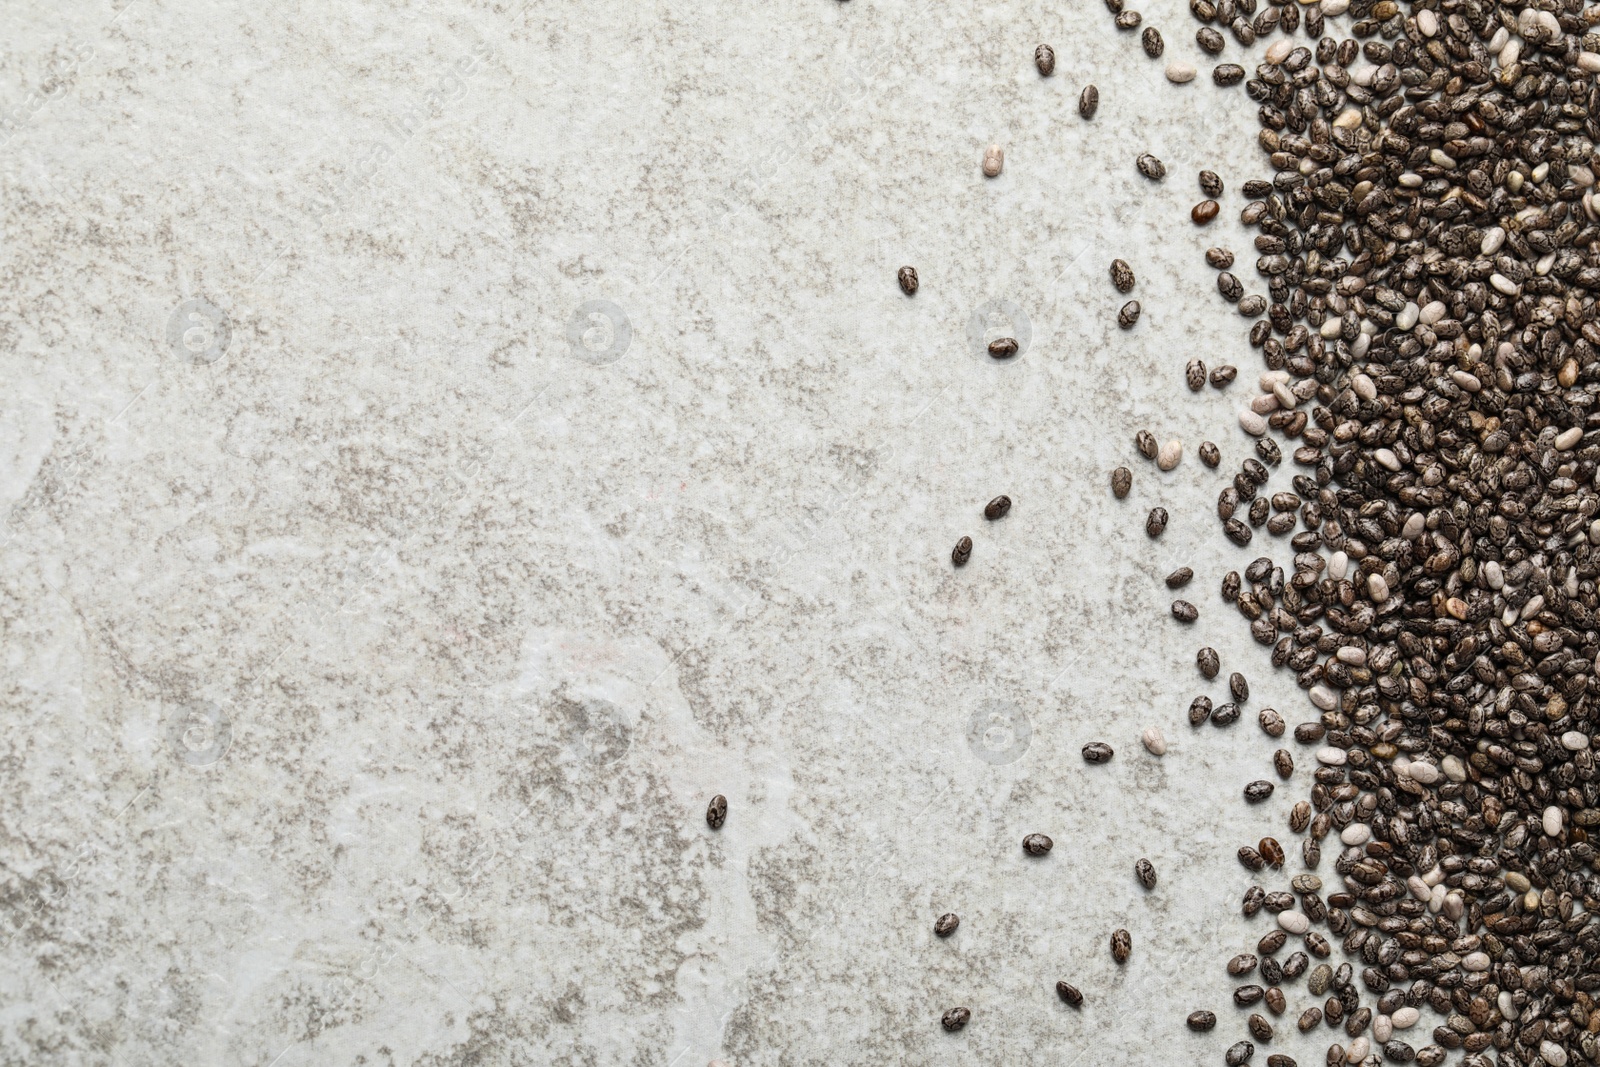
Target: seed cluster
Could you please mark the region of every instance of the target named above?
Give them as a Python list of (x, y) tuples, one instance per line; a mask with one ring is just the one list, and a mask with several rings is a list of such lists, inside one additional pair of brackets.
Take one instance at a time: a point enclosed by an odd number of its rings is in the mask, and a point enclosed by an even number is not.
[[(1435, 1067), (1457, 1052), (1468, 1066), (1600, 1063), (1600, 877), (1588, 833), (1600, 824), (1600, 779), (1592, 749), (1600, 669), (1600, 304), (1600, 151), (1600, 12), (1574, 0), (1188, 0), (1205, 56), (1265, 45), (1258, 64), (1218, 63), (1212, 82), (1243, 89), (1257, 109), (1269, 177), (1237, 183), (1256, 253), (1253, 275), (1227, 247), (1204, 252), (1220, 297), (1244, 319), (1265, 367), (1237, 414), (1244, 454), (1217, 495), (1217, 522), (1234, 546), (1282, 545), (1287, 563), (1265, 555), (1221, 577), (1220, 595), (1305, 692), (1313, 714), (1291, 730), (1312, 785), (1288, 812), (1289, 847), (1270, 835), (1236, 847), (1240, 864), (1263, 877), (1243, 895), (1242, 914), (1270, 928), (1227, 965), (1235, 1006), (1255, 1010), (1222, 1058), (1237, 1067), (1270, 1042), (1300, 983), (1315, 1002), (1294, 1004), (1297, 1031), (1340, 1030), (1327, 1064), (1415, 1063)], [(1250, 700), (1250, 683), (1233, 670), (1225, 704), (1201, 694), (1188, 706), (1190, 726), (1232, 727)], [(1190, 358), (1183, 369), (1187, 390), (1233, 389), (1237, 367)], [(1190, 220), (1205, 227), (1220, 216), (1226, 183), (1205, 170)], [(1183, 446), (1140, 430), (1134, 447), (1163, 472), (1178, 468)], [(1248, 805), (1268, 801), (1277, 785), (1266, 777), (1236, 784)], [(1278, 782), (1295, 782), (1296, 754), (1278, 747), (1269, 760)], [(1109, 265), (1113, 289), (1126, 296), (1137, 287), (1133, 268), (1119, 258)], [(1282, 713), (1260, 707), (1256, 721), (1269, 739), (1291, 733)], [(1122, 928), (1109, 935), (1113, 961), (1128, 963), (1133, 939)], [(1101, 93), (1087, 84), (1076, 105), (1083, 121), (1096, 118)], [(1195, 660), (1205, 680), (1221, 676), (1220, 655), (1206, 646)], [(1132, 169), (1161, 183), (1168, 167), (1146, 151)], [(1151, 59), (1166, 53), (1163, 34), (1144, 26), (1138, 40)], [(1120, 29), (1140, 29), (1140, 13), (1105, 0)], [(1148, 512), (1146, 534), (1159, 539), (1172, 519), (1159, 505)], [(1130, 496), (1132, 470), (1118, 466), (1109, 477), (1115, 498)], [(1056, 73), (1055, 51), (1040, 44), (1033, 59), (1043, 78)], [(1206, 470), (1222, 470), (1222, 449), (1207, 441), (1197, 451)], [(1143, 307), (1129, 299), (1116, 315), (1122, 330), (1136, 327)], [(1215, 1012), (1199, 1008), (1186, 1021), (1199, 1034), (1217, 1027)], [(987, 346), (992, 359), (1015, 357), (1019, 342), (1001, 337)], [(1141, 858), (1134, 875), (1147, 891), (1157, 886), (1155, 867)], [(1197, 623), (1195, 602), (1172, 601), (1175, 621)], [(1046, 857), (1052, 840), (1029, 833), (1023, 851)], [(982, 173), (1000, 175), (1004, 151), (986, 149)], [(1154, 725), (1141, 738), (1153, 757), (1168, 749)], [(1084, 745), (1088, 763), (1112, 759), (1109, 743)], [(1180, 85), (1196, 71), (1176, 58), (1165, 73)], [(947, 1031), (968, 1024), (964, 1006), (943, 1014)], [(1079, 1008), (1082, 992), (1060, 980), (1060, 1000)], [(1166, 578), (1175, 591), (1195, 577), (1186, 566)], [(973, 542), (961, 537), (951, 559), (966, 564)], [(994, 521), (1011, 505), (1002, 496), (984, 511)], [(1296, 1067), (1288, 1055), (1270, 1054), (1267, 1067)], [(940, 937), (955, 931), (953, 913), (935, 923)], [(900, 287), (914, 295), (916, 271), (904, 269)]]

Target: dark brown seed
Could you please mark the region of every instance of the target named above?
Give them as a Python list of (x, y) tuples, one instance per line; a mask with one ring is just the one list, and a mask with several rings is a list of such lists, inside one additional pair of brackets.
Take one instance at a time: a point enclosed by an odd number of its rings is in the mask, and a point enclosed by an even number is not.
[(1322, 1020), (1322, 1011), (1318, 1008), (1313, 1006), (1306, 1009), (1299, 1018), (1297, 1026), (1302, 1033), (1308, 1032), (1319, 1024)]
[(1227, 965), (1227, 973), (1233, 977), (1239, 977), (1249, 973), (1255, 969), (1259, 961), (1257, 956), (1247, 953), (1240, 953), (1230, 959)]
[(1197, 666), (1201, 674), (1208, 679), (1216, 678), (1220, 668), (1220, 658), (1215, 649), (1207, 646), (1198, 650), (1196, 660)]
[(1194, 573), (1190, 567), (1180, 567), (1169, 574), (1166, 578), (1165, 583), (1169, 589), (1176, 589), (1185, 586), (1192, 580)]
[(1074, 986), (1063, 980), (1056, 983), (1056, 991), (1061, 1000), (1070, 1006), (1076, 1008), (1081, 1007), (1083, 1000), (1081, 992)]
[(1287, 933), (1280, 929), (1270, 931), (1259, 940), (1257, 946), (1257, 951), (1264, 956), (1274, 955), (1283, 948), (1287, 940)]
[(1135, 276), (1129, 265), (1123, 259), (1114, 259), (1110, 266), (1110, 276), (1115, 288), (1120, 293), (1127, 293), (1135, 286), (1136, 282)]
[(1252, 871), (1259, 871), (1265, 868), (1265, 861), (1256, 849), (1248, 845), (1239, 847), (1236, 853), (1238, 859), (1241, 864)]
[(1286, 727), (1281, 715), (1273, 708), (1263, 708), (1258, 714), (1258, 722), (1264, 733), (1271, 737), (1277, 738), (1284, 734)]
[(1194, 223), (1201, 225), (1207, 225), (1216, 218), (1220, 210), (1220, 206), (1217, 201), (1208, 199), (1196, 204), (1191, 210), (1191, 218)]
[(1141, 37), (1141, 44), (1146, 55), (1151, 58), (1159, 58), (1164, 52), (1164, 43), (1160, 33), (1153, 27), (1146, 27), (1143, 31)]
[(1146, 459), (1152, 460), (1156, 459), (1159, 450), (1154, 436), (1145, 430), (1139, 430), (1135, 436), (1135, 443), (1138, 450)]
[(1251, 886), (1246, 892), (1242, 900), (1242, 913), (1247, 917), (1253, 916), (1260, 910), (1264, 901), (1265, 893), (1259, 886)]
[(1260, 803), (1271, 796), (1275, 787), (1270, 781), (1262, 780), (1250, 782), (1244, 789), (1244, 797), (1248, 803)]
[(1126, 929), (1118, 929), (1111, 934), (1110, 942), (1112, 957), (1117, 964), (1125, 964), (1131, 953), (1131, 936)]
[(1171, 606), (1171, 612), (1173, 617), (1180, 622), (1190, 624), (1198, 619), (1198, 610), (1192, 603), (1182, 600), (1174, 600)]
[(1236, 85), (1243, 81), (1246, 73), (1243, 67), (1236, 64), (1221, 64), (1214, 68), (1213, 75), (1214, 81), (1218, 86), (1229, 87)]
[(1221, 33), (1209, 27), (1201, 27), (1196, 34), (1196, 40), (1202, 50), (1211, 55), (1219, 54), (1225, 48), (1225, 39)]
[(984, 508), (984, 517), (991, 521), (997, 520), (1005, 516), (1011, 508), (1012, 503), (1009, 497), (1005, 495), (1001, 495), (992, 499)]
[(1227, 271), (1222, 271), (1217, 274), (1216, 282), (1219, 293), (1230, 302), (1238, 302), (1244, 295), (1243, 285), (1235, 275)]
[(1236, 701), (1242, 702), (1247, 700), (1249, 695), (1249, 686), (1243, 675), (1238, 672), (1231, 672), (1229, 679), (1229, 685), (1230, 693)]
[(1285, 854), (1281, 845), (1276, 839), (1269, 837), (1263, 837), (1257, 845), (1257, 850), (1268, 866), (1276, 868), (1282, 866), (1285, 861)]
[(1046, 835), (1036, 833), (1027, 835), (1021, 844), (1026, 853), (1033, 856), (1041, 856), (1047, 854), (1053, 846), (1053, 841)]
[(1188, 362), (1185, 369), (1185, 379), (1187, 387), (1193, 392), (1198, 392), (1204, 387), (1206, 379), (1206, 365), (1200, 360), (1196, 359)]
[(1141, 306), (1138, 300), (1126, 302), (1119, 311), (1117, 321), (1120, 328), (1126, 330), (1131, 329), (1137, 322), (1141, 313)]
[(1099, 105), (1099, 93), (1096, 86), (1090, 84), (1084, 88), (1080, 96), (1078, 104), (1078, 112), (1081, 118), (1087, 120), (1092, 119)]
[(1240, 718), (1240, 710), (1238, 705), (1232, 702), (1227, 702), (1216, 707), (1212, 715), (1213, 726), (1222, 727), (1230, 726)]
[(1168, 512), (1159, 506), (1150, 510), (1145, 527), (1147, 535), (1151, 538), (1159, 538), (1166, 528), (1169, 520)]
[(1214, 200), (1222, 195), (1224, 189), (1222, 180), (1215, 172), (1208, 170), (1201, 170), (1199, 174), (1199, 185), (1205, 196)]
[(1136, 159), (1136, 166), (1140, 174), (1151, 180), (1159, 180), (1165, 177), (1166, 169), (1163, 163), (1156, 157), (1148, 153), (1142, 153)]
[(1252, 1037), (1259, 1041), (1270, 1041), (1273, 1036), (1273, 1029), (1269, 1022), (1262, 1016), (1258, 1014), (1252, 1014), (1247, 1021), (1247, 1025)]
[(1229, 519), (1224, 524), (1224, 531), (1230, 540), (1241, 547), (1248, 545), (1253, 535), (1250, 527), (1236, 519)]
[(1143, 888), (1147, 890), (1153, 889), (1157, 883), (1157, 874), (1155, 869), (1148, 859), (1142, 858), (1135, 863), (1135, 874)]
[(1006, 359), (1015, 355), (1019, 348), (1018, 342), (1013, 338), (1002, 337), (988, 343), (988, 352), (991, 357), (997, 359)]
[(1187, 715), (1192, 726), (1198, 726), (1207, 721), (1212, 712), (1212, 702), (1208, 697), (1198, 696), (1192, 702)]
[(914, 267), (904, 266), (898, 270), (898, 282), (904, 293), (908, 296), (914, 295), (919, 287), (919, 279), (918, 274)]
[(1214, 268), (1221, 270), (1229, 269), (1235, 262), (1234, 256), (1231, 251), (1218, 247), (1213, 247), (1206, 250), (1205, 257), (1208, 264)]
[(1249, 1040), (1241, 1040), (1228, 1048), (1225, 1054), (1225, 1061), (1226, 1067), (1240, 1067), (1251, 1059), (1255, 1050), (1254, 1046)]
[(719, 794), (713, 797), (709, 803), (706, 812), (706, 821), (709, 827), (715, 830), (722, 828), (726, 819), (728, 807), (726, 797)]
[(958, 567), (963, 566), (969, 561), (973, 545), (971, 537), (962, 536), (953, 548), (951, 556), (953, 564)]
[(1102, 742), (1091, 742), (1084, 745), (1081, 751), (1084, 760), (1092, 764), (1098, 764), (1107, 762), (1113, 757), (1114, 753), (1111, 746)]
[(1308, 801), (1298, 801), (1292, 809), (1289, 818), (1289, 824), (1292, 831), (1296, 833), (1303, 833), (1310, 823), (1312, 807)]
[(1273, 756), (1274, 769), (1281, 779), (1287, 780), (1292, 776), (1294, 769), (1294, 763), (1292, 755), (1285, 749), (1277, 749)]
[(1139, 12), (1131, 10), (1124, 10), (1116, 16), (1114, 22), (1118, 29), (1129, 30), (1137, 28), (1143, 20)]
[(1209, 379), (1213, 387), (1222, 388), (1232, 382), (1237, 376), (1237, 368), (1231, 365), (1220, 365), (1212, 370)]
[[(1264, 998), (1267, 1008), (1276, 1015), (1282, 1015), (1287, 1008), (1287, 1000), (1282, 990), (1276, 986), (1267, 988)], [(1270, 1030), (1266, 1035), (1256, 1035), (1260, 1040), (1271, 1040)]]
[(1042, 76), (1049, 77), (1054, 73), (1056, 62), (1055, 54), (1052, 47), (1047, 44), (1041, 44), (1036, 47), (1035, 58), (1036, 66)]
[(1207, 441), (1199, 445), (1198, 454), (1200, 459), (1207, 467), (1216, 468), (1220, 463), (1220, 451), (1214, 443)]
[(1252, 1005), (1260, 1001), (1265, 991), (1261, 985), (1249, 984), (1242, 986), (1236, 987), (1232, 995), (1234, 1003), (1238, 1006), (1245, 1007)]
[(964, 1028), (970, 1020), (971, 1012), (967, 1007), (956, 1007), (945, 1012), (941, 1018), (941, 1025), (946, 1032), (955, 1032)]
[(934, 925), (934, 933), (941, 938), (946, 938), (952, 935), (959, 925), (959, 917), (954, 913), (945, 913), (938, 918)]
[(1189, 1013), (1186, 1019), (1186, 1024), (1190, 1030), (1197, 1032), (1207, 1032), (1215, 1028), (1217, 1018), (1213, 1012), (1202, 1010)]
[(1125, 498), (1131, 489), (1132, 475), (1130, 470), (1125, 467), (1118, 467), (1112, 472), (1111, 479), (1112, 490), (1116, 498), (1121, 499)]

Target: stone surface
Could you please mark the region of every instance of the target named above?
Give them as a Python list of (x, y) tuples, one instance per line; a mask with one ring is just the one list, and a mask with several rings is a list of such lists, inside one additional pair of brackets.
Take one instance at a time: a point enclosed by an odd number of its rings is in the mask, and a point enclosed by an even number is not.
[[(1190, 730), (1194, 649), (1211, 643), (1285, 714), (1304, 702), (1215, 594), (1221, 573), (1287, 541), (1236, 549), (1220, 535), (1211, 502), (1248, 450), (1234, 390), (1186, 393), (1184, 362), (1256, 364), (1201, 254), (1214, 243), (1251, 256), (1233, 189), (1265, 171), (1243, 89), (1171, 85), (1100, 7), (919, 3), (242, 5), (12, 4), (0, 91), (3, 163), (0, 640), (6, 661), (0, 835), (0, 1064), (298, 1064), (1032, 1062), (1154, 1063), (1220, 1054), (1239, 1034), (1188, 1035), (1185, 1013), (1224, 1000), (1221, 964), (1267, 927), (1239, 916), (1238, 845), (1280, 828), (1302, 780), (1247, 810), (1238, 790), (1268, 768), (1273, 742), (1255, 731)], [(1222, 468), (1143, 466), (1126, 502), (1106, 490), (1139, 429), (1222, 445)], [(1185, 218), (1202, 167), (1228, 182), (1219, 222), (1200, 233)], [(1183, 3), (1146, 5), (1179, 60), (1202, 62)], [(1162, 575), (1192, 565), (1202, 629), (1174, 624)], [(1105, 263), (1132, 264), (1145, 317), (1124, 334)], [(1148, 150), (1184, 180), (1148, 183), (1133, 165)], [(1120, 970), (1103, 947), (1120, 925), (1140, 947)], [(1001, 367), (980, 350), (1003, 330), (1024, 350)], [(989, 143), (1006, 145), (1005, 172), (986, 181), (975, 164)], [(1092, 768), (1077, 753), (1096, 737), (1129, 756)], [(1154, 722), (1171, 740), (1163, 761), (1133, 743)], [(1076, 95), (1092, 79), (1102, 94), (1093, 122), (1076, 117)], [(1031, 57), (1041, 40), (1058, 48), (1056, 76), (1040, 79)], [(982, 504), (1001, 491), (1016, 502), (1005, 522), (984, 524)], [(1163, 873), (1149, 895), (1128, 874), (1142, 855)], [(954, 572), (949, 547), (964, 533), (977, 542), (969, 566)], [(1159, 543), (1140, 528), (1157, 503), (1173, 514)], [(937, 1019), (959, 1002), (974, 1021), (950, 1036)], [(1042, 860), (1016, 847), (1029, 831), (1057, 841)], [(1052, 992), (1063, 977), (1085, 992), (1080, 1013)], [(703, 818), (713, 793), (730, 800), (720, 832)], [(949, 909), (964, 921), (947, 942), (930, 928)], [(914, 299), (895, 284), (903, 263), (922, 276)]]

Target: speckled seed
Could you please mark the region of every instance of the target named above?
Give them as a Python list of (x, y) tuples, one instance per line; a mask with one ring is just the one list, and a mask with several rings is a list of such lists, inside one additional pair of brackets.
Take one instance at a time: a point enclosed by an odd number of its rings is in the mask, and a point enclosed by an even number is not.
[(1333, 968), (1327, 964), (1319, 964), (1309, 975), (1307, 984), (1308, 992), (1315, 996), (1321, 996), (1327, 992), (1331, 984), (1333, 976)]
[(1258, 1003), (1262, 998), (1265, 991), (1261, 985), (1249, 984), (1242, 986), (1236, 987), (1232, 995), (1234, 1003), (1238, 1006), (1245, 1007)]
[(1188, 713), (1189, 721), (1192, 726), (1198, 726), (1207, 721), (1212, 713), (1212, 701), (1207, 697), (1202, 695), (1195, 698), (1191, 703)]
[(1237, 376), (1237, 368), (1231, 365), (1224, 364), (1214, 368), (1210, 374), (1209, 378), (1211, 385), (1215, 388), (1223, 388), (1232, 382)]
[(1078, 102), (1078, 112), (1081, 118), (1087, 120), (1092, 119), (1097, 110), (1099, 103), (1099, 91), (1095, 85), (1091, 84), (1083, 89)]
[(1083, 998), (1081, 992), (1074, 986), (1063, 980), (1056, 983), (1056, 991), (1061, 1000), (1070, 1006), (1076, 1008), (1082, 1007)]
[(1229, 677), (1229, 687), (1230, 693), (1236, 701), (1242, 702), (1248, 699), (1249, 693), (1249, 686), (1244, 676), (1238, 672), (1232, 672)]
[(1166, 171), (1164, 164), (1156, 157), (1148, 153), (1142, 153), (1136, 159), (1136, 166), (1139, 172), (1148, 179), (1157, 180), (1164, 178)]
[(1169, 520), (1168, 512), (1160, 506), (1151, 509), (1149, 513), (1145, 527), (1147, 535), (1151, 538), (1159, 538), (1166, 528)]
[(1114, 22), (1118, 29), (1129, 30), (1137, 28), (1142, 23), (1142, 17), (1139, 12), (1131, 10), (1125, 10), (1116, 15)]
[(1194, 572), (1190, 567), (1180, 567), (1169, 574), (1165, 579), (1165, 583), (1169, 589), (1176, 589), (1185, 586), (1192, 580)]
[(919, 287), (919, 280), (917, 272), (913, 266), (903, 266), (898, 273), (898, 283), (906, 295), (910, 296), (915, 294)]
[(1286, 725), (1280, 714), (1271, 708), (1263, 708), (1258, 714), (1258, 722), (1264, 733), (1271, 737), (1281, 737), (1286, 729)]
[(1167, 747), (1164, 736), (1158, 727), (1152, 726), (1146, 728), (1142, 734), (1142, 743), (1151, 754), (1159, 757), (1165, 754)]
[(1301, 800), (1292, 807), (1289, 817), (1289, 824), (1292, 831), (1298, 833), (1304, 832), (1309, 825), (1312, 817), (1312, 805), (1307, 801)]
[(1282, 866), (1285, 861), (1285, 852), (1281, 845), (1274, 837), (1264, 837), (1258, 842), (1257, 851), (1268, 865), (1275, 868)]
[(946, 938), (952, 935), (959, 925), (959, 917), (954, 913), (945, 913), (938, 918), (934, 925), (934, 933), (941, 938)]
[(1113, 259), (1109, 269), (1110, 276), (1114, 286), (1119, 293), (1126, 293), (1132, 290), (1136, 283), (1136, 278), (1130, 266), (1123, 259)]
[(1277, 749), (1273, 756), (1274, 769), (1281, 779), (1286, 780), (1293, 776), (1294, 764), (1292, 755), (1285, 749)]
[(1207, 263), (1215, 269), (1224, 270), (1231, 268), (1235, 261), (1235, 257), (1231, 251), (1218, 247), (1212, 247), (1206, 250), (1205, 256)]
[(1171, 612), (1174, 618), (1180, 622), (1187, 624), (1193, 623), (1198, 617), (1198, 610), (1192, 603), (1182, 600), (1174, 600), (1171, 606)]
[(1142, 858), (1135, 863), (1135, 873), (1138, 880), (1145, 890), (1151, 890), (1157, 885), (1157, 875), (1155, 869), (1148, 859)]
[(1215, 67), (1213, 71), (1213, 78), (1216, 85), (1223, 87), (1230, 87), (1238, 84), (1244, 80), (1246, 72), (1243, 67), (1236, 64), (1226, 63)]
[(1225, 1054), (1225, 1061), (1226, 1067), (1240, 1067), (1251, 1059), (1255, 1050), (1254, 1044), (1247, 1040), (1241, 1040), (1228, 1048)]
[(1197, 1032), (1208, 1032), (1216, 1026), (1216, 1017), (1213, 1012), (1202, 1010), (1189, 1013), (1186, 1019), (1186, 1024), (1190, 1030)]
[(1150, 460), (1154, 460), (1158, 453), (1158, 446), (1154, 436), (1145, 430), (1139, 430), (1135, 436), (1135, 445), (1141, 455)]
[(1118, 326), (1125, 330), (1131, 329), (1137, 322), (1141, 313), (1141, 306), (1138, 300), (1126, 302), (1119, 311), (1117, 318)]
[(728, 807), (726, 797), (719, 794), (713, 797), (708, 805), (706, 813), (706, 820), (709, 827), (713, 829), (720, 829), (725, 823)]
[(1214, 443), (1207, 441), (1199, 445), (1198, 454), (1200, 459), (1207, 467), (1216, 468), (1220, 463), (1220, 451)]
[(1223, 195), (1224, 188), (1222, 180), (1215, 172), (1208, 170), (1203, 170), (1199, 172), (1198, 178), (1200, 187), (1205, 196), (1213, 200)]
[(995, 359), (1007, 359), (1015, 355), (1019, 349), (1018, 343), (1014, 338), (1004, 337), (993, 340), (988, 344), (987, 349), (990, 356)]
[(1114, 751), (1110, 745), (1103, 742), (1091, 742), (1084, 745), (1081, 751), (1084, 760), (1092, 764), (1098, 764), (1107, 762), (1113, 758)]
[(1220, 658), (1215, 649), (1207, 646), (1198, 650), (1196, 660), (1198, 669), (1202, 675), (1208, 679), (1216, 678), (1220, 668)]
[(1131, 953), (1131, 936), (1126, 929), (1118, 929), (1112, 933), (1110, 940), (1111, 951), (1114, 961), (1119, 964), (1125, 964)]
[(984, 518), (993, 521), (1002, 518), (1010, 511), (1012, 502), (1007, 495), (1001, 495), (992, 499), (984, 508)]
[(1207, 199), (1196, 204), (1191, 210), (1191, 220), (1198, 225), (1206, 225), (1213, 221), (1218, 215), (1220, 211), (1220, 206), (1216, 200)]
[(958, 540), (951, 553), (952, 562), (956, 567), (964, 566), (970, 558), (973, 545), (972, 539), (965, 535)]
[(1254, 803), (1260, 803), (1271, 796), (1275, 788), (1272, 782), (1264, 780), (1257, 780), (1246, 785), (1243, 792), (1247, 802)]
[(1323, 1013), (1320, 1008), (1313, 1006), (1306, 1009), (1298, 1019), (1297, 1026), (1301, 1033), (1305, 1033), (1316, 1027), (1322, 1020)]
[(1227, 702), (1217, 706), (1212, 715), (1212, 725), (1219, 727), (1230, 726), (1240, 718), (1240, 710), (1237, 704), (1232, 702)]
[(970, 1009), (963, 1007), (956, 1007), (945, 1012), (941, 1019), (941, 1025), (946, 1032), (957, 1032), (966, 1026), (970, 1020), (971, 1014)]
[(1056, 62), (1055, 54), (1052, 47), (1047, 44), (1041, 44), (1036, 48), (1035, 57), (1036, 66), (1042, 76), (1049, 77), (1054, 73)]
[(1261, 1041), (1270, 1041), (1273, 1036), (1273, 1029), (1270, 1023), (1260, 1014), (1252, 1014), (1247, 1021), (1247, 1027), (1254, 1038)]
[(1213, 55), (1221, 54), (1225, 47), (1225, 39), (1220, 32), (1210, 27), (1201, 27), (1196, 34), (1196, 40), (1202, 50), (1208, 54)]
[(1126, 467), (1119, 466), (1111, 473), (1111, 485), (1114, 496), (1119, 499), (1125, 498), (1131, 489), (1132, 477), (1131, 471)]
[(992, 144), (984, 152), (982, 164), (982, 170), (985, 177), (993, 178), (999, 175), (1003, 167), (1004, 157), (1003, 149), (997, 144)]
[(1158, 30), (1153, 27), (1147, 27), (1142, 31), (1141, 40), (1142, 47), (1147, 56), (1151, 58), (1159, 58), (1164, 50), (1164, 42)]
[(1191, 392), (1197, 392), (1204, 388), (1206, 377), (1206, 368), (1204, 362), (1198, 359), (1188, 361), (1185, 370), (1185, 383)]
[(1255, 969), (1259, 961), (1257, 956), (1247, 953), (1240, 953), (1230, 959), (1226, 967), (1228, 974), (1233, 977), (1239, 977), (1249, 973)]
[(1158, 453), (1157, 460), (1158, 468), (1163, 471), (1172, 471), (1181, 461), (1183, 450), (1180, 440), (1173, 439), (1162, 445)]
[(1022, 843), (1022, 847), (1027, 854), (1034, 856), (1041, 856), (1047, 854), (1053, 846), (1053, 841), (1048, 836), (1036, 833), (1025, 836)]

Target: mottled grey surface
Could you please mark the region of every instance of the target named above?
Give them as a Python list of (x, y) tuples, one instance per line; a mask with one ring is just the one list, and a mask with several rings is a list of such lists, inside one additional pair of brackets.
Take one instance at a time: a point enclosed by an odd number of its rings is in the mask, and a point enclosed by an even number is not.
[[(1263, 168), (1244, 91), (1170, 84), (1099, 4), (896, 0), (591, 4), (470, 1), (260, 4), (10, 0), (0, 61), (0, 293), (0, 641), (6, 730), (0, 740), (0, 1064), (700, 1065), (1213, 1063), (1244, 1030), (1221, 965), (1267, 927), (1240, 917), (1236, 847), (1278, 827), (1309, 773), (1256, 809), (1239, 796), (1276, 747), (1252, 723), (1267, 703), (1299, 722), (1307, 708), (1216, 594), (1221, 571), (1253, 558), (1222, 540), (1211, 505), (1228, 472), (1203, 469), (1192, 448), (1209, 436), (1235, 468), (1249, 446), (1233, 418), (1261, 367), (1200, 252), (1228, 242), (1250, 272), (1238, 184)], [(1203, 684), (1192, 663), (1201, 642), (1252, 678), (1253, 705), (1233, 729), (1190, 731), (1183, 712)], [(972, 317), (993, 300), (1026, 316), (1027, 351), (1003, 368), (974, 352)], [(1203, 64), (1183, 0), (1145, 5), (1173, 57)], [(1133, 264), (1144, 318), (1123, 333), (1106, 267), (1115, 255)], [(1202, 166), (1228, 181), (1222, 220), (1203, 232), (1187, 221)], [(1243, 369), (1228, 392), (1186, 393), (1182, 365), (1194, 354)], [(1161, 475), (1130, 444), (1139, 427), (1188, 445), (1182, 467)], [(1186, 562), (1200, 623), (1179, 627), (1160, 576)], [(1223, 1016), (1213, 1035), (1189, 1035), (1182, 1017), (1202, 1006)], [(1137, 742), (1146, 724), (1164, 728), (1172, 750), (1156, 761)], [(726, 828), (707, 831), (702, 811), (716, 791), (731, 801)], [(1132, 160), (1148, 149), (1168, 164), (1164, 183), (1144, 181)], [(1020, 837), (1038, 830), (1057, 841), (1048, 858), (1024, 857)], [(1095, 738), (1117, 747), (1112, 763), (1091, 768), (1078, 751)], [(1132, 931), (1132, 961), (1111, 964), (1108, 934)], [(1142, 519), (1159, 501), (1173, 522), (1153, 544)], [(1089, 79), (1103, 98), (1092, 124), (1074, 112)], [(1129, 500), (1107, 491), (1118, 462), (1136, 470)], [(1007, 151), (1001, 178), (978, 172), (990, 141)], [(974, 1020), (953, 1037), (936, 1020), (959, 1003)], [(1039, 41), (1056, 45), (1055, 78), (1032, 67)], [(1063, 976), (1085, 992), (1079, 1013), (1052, 992)], [(979, 512), (1000, 491), (1016, 504), (998, 524)], [(947, 561), (961, 534), (977, 543), (964, 571)], [(1149, 894), (1132, 875), (1140, 855), (1161, 872)], [(922, 274), (915, 299), (894, 284), (904, 262)], [(948, 942), (930, 932), (946, 909), (964, 920)], [(1322, 1051), (1279, 1039), (1306, 1063)]]

